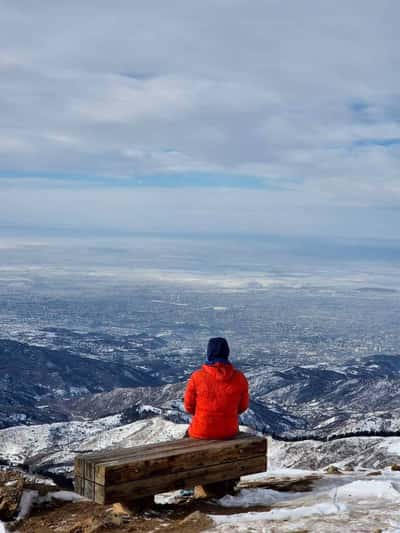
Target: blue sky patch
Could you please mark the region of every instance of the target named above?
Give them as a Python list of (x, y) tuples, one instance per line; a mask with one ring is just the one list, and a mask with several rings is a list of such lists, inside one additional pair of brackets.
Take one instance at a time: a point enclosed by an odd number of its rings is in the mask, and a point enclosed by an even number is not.
[(352, 144), (352, 147), (369, 147), (374, 146), (385, 147), (389, 147), (393, 146), (400, 145), (400, 138), (377, 138), (373, 139), (367, 139), (354, 141)]
[(16, 182), (28, 179), (39, 180), (46, 180), (45, 185), (49, 186), (48, 179), (55, 186), (61, 187), (94, 186), (116, 188), (164, 188), (168, 189), (175, 188), (211, 188), (279, 190), (291, 190), (302, 184), (304, 180), (300, 178), (292, 178), (270, 179), (251, 176), (231, 175), (208, 173), (176, 174), (172, 174), (132, 177), (93, 176), (61, 173), (37, 172), (21, 172), (13, 171), (9, 172), (3, 171), (0, 175), (0, 179), (12, 179)]

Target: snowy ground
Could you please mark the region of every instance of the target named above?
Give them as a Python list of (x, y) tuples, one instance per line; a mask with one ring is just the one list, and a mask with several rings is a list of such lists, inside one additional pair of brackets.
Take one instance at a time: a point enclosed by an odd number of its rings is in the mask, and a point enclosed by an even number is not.
[[(381, 531), (387, 533), (400, 533), (400, 472), (390, 470), (391, 463), (400, 463), (400, 438), (355, 437), (348, 439), (341, 439), (324, 443), (313, 441), (286, 443), (268, 439), (268, 472), (243, 478), (246, 485), (236, 496), (227, 496), (219, 501), (215, 512), (207, 511), (214, 524), (207, 530), (220, 533), (254, 531), (277, 533), (308, 531), (321, 533), (340, 532), (356, 533)], [(10, 428), (0, 431), (0, 458), (20, 462), (44, 451), (47, 459), (59, 464), (71, 461), (78, 450), (95, 450), (110, 446), (131, 446), (183, 437), (187, 425), (169, 422), (157, 417), (121, 426), (119, 417), (115, 416), (93, 421), (87, 421), (27, 427)], [(314, 481), (310, 492), (284, 492), (262, 487), (263, 483), (274, 477), (282, 479), (302, 479), (314, 474)], [(341, 468), (343, 473), (339, 475), (330, 475), (323, 472), (326, 467), (333, 464)], [(30, 495), (25, 496), (27, 506)], [(0, 533), (5, 527), (0, 523)], [(352, 472), (344, 470), (354, 467)]]
[[(244, 488), (234, 496), (226, 496), (218, 501), (208, 502), (208, 515), (199, 515), (208, 519), (204, 528), (200, 517), (193, 524), (193, 532), (221, 533), (235, 532), (240, 533), (260, 532), (267, 533), (303, 533), (307, 532), (324, 533), (378, 533), (400, 533), (400, 472), (381, 471), (379, 475), (370, 476), (370, 472), (356, 472), (339, 475), (329, 475), (322, 472), (279, 470), (242, 478), (246, 484), (268, 482), (272, 477), (284, 480), (299, 480), (318, 474), (319, 478), (314, 483), (311, 490), (307, 492), (285, 492), (262, 488)], [(78, 505), (89, 501), (71, 492), (63, 491), (55, 492), (41, 498), (36, 491), (27, 491), (21, 503), (19, 519), (26, 516), (33, 501), (37, 504), (48, 502), (52, 499), (75, 503), (77, 512), (70, 508), (67, 514), (79, 518), (82, 508)], [(176, 517), (171, 505), (164, 514), (159, 508), (144, 516), (133, 516), (139, 527), (143, 520), (147, 522), (145, 531), (179, 531), (181, 522)], [(66, 520), (64, 508), (58, 507), (58, 520)], [(168, 503), (174, 501), (172, 492)], [(129, 531), (128, 525), (120, 531)], [(4, 533), (3, 529), (0, 522), (0, 533)]]
[[(323, 475), (321, 479), (316, 481), (312, 492), (279, 492), (268, 489), (244, 489), (236, 496), (226, 496), (218, 503), (227, 509), (242, 507), (244, 512), (238, 512), (219, 515), (209, 515), (216, 525), (207, 531), (220, 532), (247, 532), (251, 531), (278, 532), (312, 531), (318, 532), (371, 532), (382, 531), (400, 533), (400, 473), (387, 470), (376, 476), (368, 476), (368, 472), (358, 472), (340, 475)], [(288, 471), (270, 472), (264, 477), (276, 475), (293, 477), (292, 472)], [(247, 512), (246, 508), (256, 506), (266, 506), (265, 510)], [(263, 478), (259, 474), (257, 482)]]

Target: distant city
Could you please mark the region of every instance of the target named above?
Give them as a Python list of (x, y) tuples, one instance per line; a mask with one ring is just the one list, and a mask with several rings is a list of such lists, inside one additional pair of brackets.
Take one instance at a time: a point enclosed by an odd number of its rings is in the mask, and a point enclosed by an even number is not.
[(282, 253), (268, 254), (268, 248), (261, 253), (255, 246), (257, 271), (248, 269), (243, 249), (231, 247), (223, 256), (227, 261), (235, 255), (235, 264), (224, 267), (213, 255), (219, 243), (211, 243), (210, 260), (205, 253), (204, 243), (151, 242), (148, 248), (141, 242), (136, 249), (101, 247), (31, 245), (0, 250), (2, 265), (0, 284), (0, 337), (30, 344), (68, 350), (86, 357), (123, 362), (149, 371), (166, 383), (183, 380), (203, 359), (207, 339), (213, 335), (225, 335), (230, 341), (233, 359), (243, 368), (259, 368), (284, 369), (295, 365), (340, 364), (350, 359), (378, 353), (397, 354), (400, 350), (400, 330), (398, 323), (400, 304), (396, 269), (380, 269), (370, 262), (347, 261), (318, 264), (314, 259), (308, 262), (294, 257), (285, 263)]

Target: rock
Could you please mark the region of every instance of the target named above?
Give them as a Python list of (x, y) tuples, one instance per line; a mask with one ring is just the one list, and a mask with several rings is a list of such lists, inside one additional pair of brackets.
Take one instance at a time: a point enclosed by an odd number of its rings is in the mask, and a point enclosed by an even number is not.
[(227, 494), (231, 494), (231, 495), (235, 493), (235, 488), (237, 484), (237, 480), (227, 480), (225, 481), (218, 482), (202, 485), (198, 485), (194, 487), (194, 493), (193, 495), (195, 499), (216, 498), (221, 498)]
[(342, 474), (341, 470), (337, 467), (333, 465), (330, 465), (325, 469), (325, 473), (332, 475), (340, 475)]
[(22, 495), (24, 487), (24, 483), (22, 478), (15, 480), (12, 484), (8, 483), (6, 485), (0, 486), (0, 520), (9, 521), (13, 519), (17, 513)]
[(395, 463), (391, 465), (391, 470), (394, 471), (400, 471), (400, 465)]
[(213, 520), (203, 513), (199, 511), (195, 511), (183, 519), (179, 524), (180, 526), (187, 527), (189, 531), (192, 527), (196, 526), (197, 528), (201, 527), (202, 529), (211, 528), (214, 524)]
[(344, 466), (343, 470), (346, 472), (354, 472), (354, 469), (352, 465), (350, 464), (348, 464)]
[(199, 511), (194, 511), (196, 512), (191, 513), (180, 522), (181, 525), (184, 525), (190, 522), (196, 522), (200, 520), (204, 515)]
[(306, 492), (312, 490), (314, 482), (320, 480), (322, 476), (314, 474), (306, 475), (300, 478), (282, 477), (269, 477), (259, 480), (241, 481), (238, 486), (239, 489), (246, 488), (265, 488), (283, 492)]
[(123, 515), (115, 513), (111, 513), (107, 518), (105, 522), (105, 525), (110, 526), (115, 526), (119, 527), (123, 525), (127, 520), (124, 520), (124, 519)]
[(114, 503), (112, 507), (111, 512), (108, 512), (106, 518), (106, 525), (113, 526), (121, 526), (129, 521), (131, 518), (132, 513), (130, 509), (120, 503)]
[(113, 513), (129, 517), (132, 513), (130, 509), (124, 505), (120, 503), (114, 503), (112, 507), (112, 509)]
[(90, 518), (76, 523), (71, 527), (64, 533), (99, 533), (104, 530), (105, 526), (103, 522), (98, 519)]
[(373, 471), (368, 473), (367, 472), (367, 476), (378, 476), (382, 475), (382, 472), (380, 471)]
[(205, 499), (209, 497), (207, 493), (202, 485), (196, 485), (194, 488), (194, 498), (197, 499)]

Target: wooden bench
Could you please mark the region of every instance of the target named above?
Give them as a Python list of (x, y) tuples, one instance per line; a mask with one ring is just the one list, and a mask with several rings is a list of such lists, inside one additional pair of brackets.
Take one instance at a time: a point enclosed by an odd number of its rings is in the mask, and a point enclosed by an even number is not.
[(246, 434), (240, 434), (231, 440), (206, 440), (184, 439), (124, 449), (109, 449), (98, 452), (78, 455), (75, 460), (75, 490), (80, 494), (100, 504), (108, 504), (118, 502), (129, 502), (169, 491), (190, 488), (195, 486), (236, 479), (243, 475), (266, 471), (267, 465), (267, 439)]

